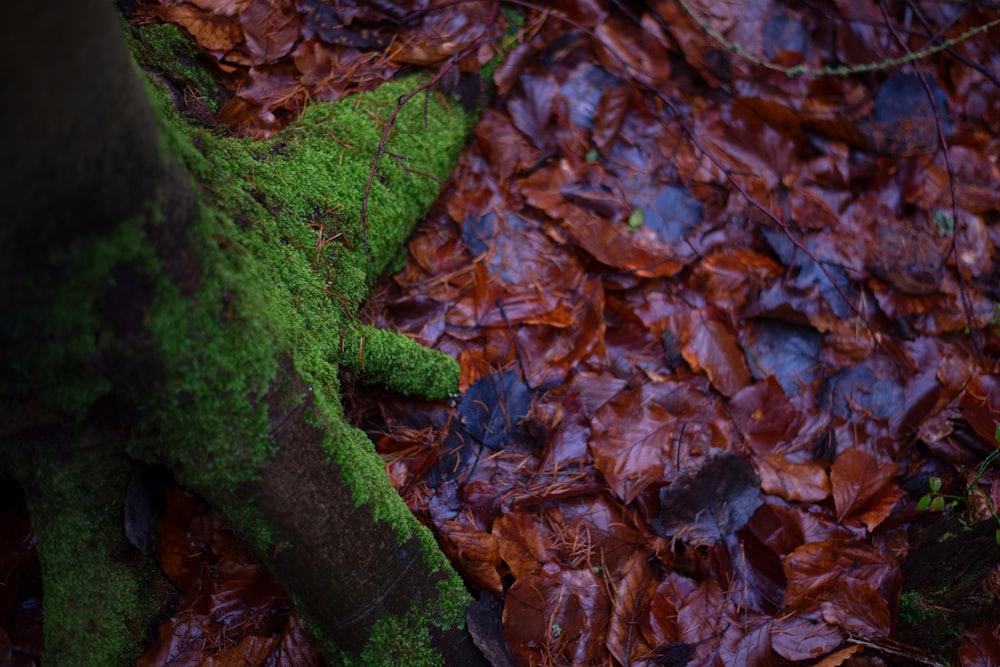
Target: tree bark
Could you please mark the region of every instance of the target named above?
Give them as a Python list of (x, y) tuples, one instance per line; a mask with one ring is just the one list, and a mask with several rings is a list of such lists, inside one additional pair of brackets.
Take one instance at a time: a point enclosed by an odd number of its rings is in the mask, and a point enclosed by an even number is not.
[[(104, 665), (129, 662), (140, 648), (135, 629), (152, 620), (150, 570), (120, 568), (128, 553), (120, 522), (129, 457), (167, 465), (179, 481), (212, 502), (285, 585), (329, 660), (346, 664), (483, 665), (464, 627), (464, 609), (471, 600), (427, 529), (420, 526), (391, 487), (368, 439), (342, 419), (336, 373), (343, 358), (363, 372), (366, 348), (378, 382), (404, 389), (427, 387), (439, 399), (457, 386), (457, 364), (406, 339), (355, 324), (360, 292), (317, 301), (330, 284), (366, 287), (406, 236), (395, 225), (397, 203), (404, 206), (409, 226), (434, 195), (428, 188), (391, 192), (403, 177), (381, 166), (389, 190), (376, 198), (368, 233), (387, 240), (370, 261), (360, 249), (333, 248), (327, 256), (306, 245), (308, 216), (330, 192), (302, 193), (305, 208), (294, 209), (273, 194), (284, 177), (272, 151), (254, 174), (223, 196), (224, 183), (245, 177), (226, 165), (247, 146), (203, 135), (201, 154), (150, 107), (109, 3), (90, 0), (64, 5), (21, 3), (10, 8), (0, 38), (3, 86), (0, 120), (13, 131), (0, 156), (7, 169), (0, 196), (7, 210), (0, 250), (0, 469), (13, 473), (25, 489), (42, 553), (47, 665), (84, 664), (97, 655)], [(118, 583), (73, 597), (72, 578), (90, 570), (114, 574)], [(428, 148), (454, 159), (461, 142), (454, 136), (447, 145)], [(286, 284), (289, 267), (312, 263), (297, 275), (311, 283)], [(66, 631), (65, 618), (82, 618), (82, 632)], [(391, 368), (404, 358), (409, 372), (396, 380)], [(427, 168), (446, 177), (448, 158)], [(345, 203), (347, 217), (358, 214), (356, 201)], [(362, 347), (376, 337), (378, 350)]]

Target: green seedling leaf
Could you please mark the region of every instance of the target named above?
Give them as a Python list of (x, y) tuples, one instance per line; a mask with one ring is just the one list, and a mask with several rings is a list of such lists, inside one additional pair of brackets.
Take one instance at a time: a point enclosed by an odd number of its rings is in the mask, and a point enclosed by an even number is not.
[(937, 229), (938, 235), (941, 237), (946, 237), (951, 235), (954, 230), (954, 220), (950, 214), (944, 211), (937, 211), (934, 216), (933, 221)]
[(638, 229), (644, 224), (645, 214), (641, 208), (634, 208), (630, 214), (627, 221), (627, 226), (631, 229)]

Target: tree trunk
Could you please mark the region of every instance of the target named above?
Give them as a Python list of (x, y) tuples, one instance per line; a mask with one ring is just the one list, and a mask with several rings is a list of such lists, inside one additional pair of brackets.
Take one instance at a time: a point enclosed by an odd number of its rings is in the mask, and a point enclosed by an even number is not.
[[(458, 364), (401, 336), (359, 325), (357, 308), (378, 275), (395, 257), (416, 220), (436, 196), (437, 186), (387, 160), (381, 163), (369, 205), (370, 257), (361, 241), (359, 175), (366, 175), (383, 128), (349, 103), (315, 107), (292, 130), (264, 143), (225, 138), (186, 125), (169, 105), (163, 88), (139, 81), (108, 3), (91, 0), (60, 6), (18, 3), (3, 22), (3, 126), (14, 130), (3, 146), (5, 220), (0, 271), (0, 469), (14, 474), (25, 488), (42, 558), (47, 664), (122, 664), (135, 658), (155, 601), (151, 569), (132, 564), (121, 523), (130, 458), (167, 465), (180, 482), (212, 502), (284, 584), (328, 658), (348, 665), (475, 665), (484, 662), (466, 634), (464, 612), (470, 598), (426, 528), (418, 523), (395, 493), (368, 438), (343, 420), (337, 372), (342, 363), (391, 388), (441, 398), (457, 390)], [(410, 168), (446, 177), (469, 122), (442, 100), (432, 99), (426, 127), (421, 104), (400, 115), (395, 150), (420, 159)], [(404, 90), (398, 86), (370, 96), (383, 109)], [(351, 146), (333, 135), (350, 132)]]

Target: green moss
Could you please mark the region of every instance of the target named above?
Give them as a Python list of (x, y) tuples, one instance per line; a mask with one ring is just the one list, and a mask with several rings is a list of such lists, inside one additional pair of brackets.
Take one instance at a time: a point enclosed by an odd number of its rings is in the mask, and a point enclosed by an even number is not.
[[(384, 473), (366, 438), (346, 425), (340, 405), (338, 367), (348, 356), (344, 342), (370, 338), (374, 381), (438, 398), (457, 390), (457, 363), (444, 355), (421, 348), (407, 338), (359, 326), (355, 316), (371, 285), (398, 254), (413, 225), (437, 195), (438, 183), (409, 169), (445, 178), (463, 141), (469, 120), (433, 97), (425, 126), (421, 104), (410, 104), (399, 114), (389, 149), (413, 159), (404, 166), (384, 155), (370, 193), (368, 213), (370, 256), (365, 252), (360, 217), (364, 186), (384, 126), (400, 96), (418, 83), (412, 78), (345, 102), (315, 105), (295, 124), (268, 141), (221, 137), (184, 123), (159, 95), (169, 149), (205, 184), (202, 213), (190, 240), (206, 269), (194, 300), (161, 281), (148, 322), (167, 363), (168, 405), (157, 405), (158, 422), (149, 430), (173, 436), (159, 448), (172, 455), (167, 462), (194, 488), (215, 487), (231, 495), (271, 454), (262, 399), (277, 371), (276, 359), (287, 356), (310, 387), (340, 461), (352, 460), (343, 469), (359, 471), (351, 481), (359, 502), (373, 502), (373, 513), (382, 519), (397, 513), (384, 508), (399, 501), (386, 499)], [(393, 364), (401, 373), (394, 386)]]
[(443, 629), (465, 628), (465, 611), (471, 599), (459, 577), (453, 573), (438, 583), (440, 597), (433, 609), (415, 604), (403, 619), (387, 614), (374, 623), (371, 636), (362, 654), (360, 662), (355, 662), (345, 656), (344, 664), (383, 667), (393, 667), (404, 664), (408, 667), (437, 667), (443, 664), (443, 657), (433, 646), (430, 628), (435, 627)]
[(406, 395), (418, 395), (433, 399), (443, 399), (454, 395), (459, 379), (460, 367), (456, 360), (436, 354), (403, 334), (369, 327), (356, 327), (351, 329), (349, 337), (345, 338), (342, 364), (363, 376), (369, 382)]
[[(446, 629), (465, 628), (466, 610), (472, 599), (462, 580), (454, 571), (436, 544), (430, 531), (410, 516), (424, 548), (424, 557), (433, 572), (440, 572), (441, 579), (437, 584), (438, 597), (430, 601), (414, 601), (410, 610), (402, 617), (385, 615), (373, 625), (370, 637), (360, 657), (347, 653), (325, 637), (313, 637), (319, 649), (333, 664), (345, 667), (396, 666), (418, 667), (422, 665), (437, 666), (443, 663), (440, 653), (434, 648), (430, 628)], [(311, 622), (307, 610), (293, 593), (291, 598), (309, 626)]]
[(196, 94), (209, 110), (214, 113), (220, 109), (227, 95), (224, 88), (215, 80), (210, 67), (210, 61), (200, 53), (191, 38), (184, 30), (173, 24), (161, 23), (125, 28), (123, 32), (138, 63), (143, 67), (162, 73), (181, 91), (186, 95)]
[(907, 623), (914, 625), (933, 620), (945, 620), (947, 615), (942, 609), (934, 607), (926, 602), (921, 594), (916, 591), (911, 590), (903, 593), (900, 598), (899, 614), (901, 619)]
[(372, 629), (372, 634), (358, 664), (370, 667), (396, 667), (401, 664), (410, 667), (439, 667), (445, 663), (440, 653), (431, 647), (431, 639), (427, 620), (422, 613), (410, 613), (407, 618), (398, 618), (391, 615), (385, 615), (377, 621)]
[[(272, 452), (265, 400), (287, 360), (305, 382), (327, 436), (326, 449), (347, 474), (356, 503), (368, 506), (376, 520), (389, 521), (403, 539), (418, 533), (427, 559), (450, 581), (458, 582), (427, 529), (419, 525), (390, 485), (369, 439), (344, 419), (337, 371), (343, 363), (371, 373), (372, 380), (403, 391), (441, 397), (457, 390), (457, 364), (442, 354), (421, 349), (406, 337), (380, 332), (358, 323), (358, 308), (379, 275), (397, 260), (412, 227), (437, 195), (439, 183), (421, 173), (445, 179), (470, 127), (470, 119), (432, 93), (427, 116), (419, 98), (402, 110), (385, 147), (408, 161), (382, 156), (369, 196), (366, 253), (361, 213), (365, 186), (377, 145), (398, 99), (421, 81), (412, 77), (343, 102), (314, 105), (294, 124), (266, 142), (218, 136), (179, 117), (164, 86), (147, 84), (160, 119), (164, 161), (180, 159), (199, 198), (197, 221), (173, 246), (192, 253), (201, 271), (195, 284), (176, 285), (153, 232), (175, 213), (159, 194), (151, 192), (149, 218), (122, 221), (111, 233), (65, 250), (50, 259), (60, 274), (49, 276), (40, 268), (37, 303), (17, 317), (20, 365), (2, 390), (24, 400), (39, 398), (55, 417), (78, 423), (112, 389), (133, 402), (143, 424), (125, 446), (134, 458), (167, 464), (181, 482), (206, 494), (260, 553), (268, 552), (280, 539), (239, 492), (241, 484), (255, 475)], [(104, 448), (75, 452), (70, 463), (51, 458), (32, 462), (22, 477), (35, 486), (29, 509), (36, 524), (45, 584), (47, 664), (126, 664), (146, 629), (138, 620), (151, 608), (149, 579), (122, 558), (122, 502), (128, 465), (118, 442)], [(161, 366), (142, 374), (139, 385), (114, 387), (97, 362), (118, 343), (101, 310), (101, 300), (116, 285), (116, 272), (125, 268), (153, 294), (143, 322)], [(164, 53), (177, 54), (176, 29), (160, 27), (133, 44), (139, 53), (162, 36)], [(449, 583), (443, 609), (454, 611), (469, 597)], [(363, 337), (370, 342), (369, 367), (353, 363)], [(398, 621), (407, 626), (422, 618), (417, 611)], [(427, 629), (408, 631), (425, 646)]]
[(45, 649), (44, 660), (46, 665), (103, 666), (131, 664), (141, 652), (149, 622), (156, 610), (154, 563), (145, 557), (139, 558), (124, 540), (122, 504), (130, 466), (124, 457), (111, 455), (104, 446), (72, 451), (67, 458), (57, 458), (54, 448), (40, 448), (19, 476), (25, 489), (34, 532), (37, 542), (43, 580)]
[[(452, 569), (439, 549), (433, 550), (442, 561), (441, 570), (447, 568), (448, 576), (438, 583), (438, 590), (440, 594), (440, 602), (431, 621), (435, 626), (443, 629), (448, 628), (464, 628), (466, 623), (466, 614), (471, 597), (463, 581)], [(429, 536), (431, 531), (427, 531)]]

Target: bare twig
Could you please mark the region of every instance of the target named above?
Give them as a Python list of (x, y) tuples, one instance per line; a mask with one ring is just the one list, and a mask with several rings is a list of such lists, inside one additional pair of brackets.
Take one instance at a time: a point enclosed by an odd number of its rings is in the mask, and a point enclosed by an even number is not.
[[(431, 90), (463, 60), (469, 56), (474, 54), (484, 45), (499, 39), (500, 33), (486, 33), (455, 53), (429, 80), (399, 98), (393, 111), (385, 125), (373, 159), (364, 191), (360, 216), (362, 227), (362, 241), (367, 259), (371, 256), (367, 233), (368, 224), (368, 201), (380, 158), (385, 154), (393, 155), (398, 160), (400, 156), (390, 153), (386, 148), (386, 142), (400, 112), (409, 101), (421, 93), (429, 94)], [(488, 23), (495, 25), (500, 2), (493, 2)], [(408, 172), (419, 173), (408, 168)]]
[(747, 50), (740, 44), (728, 40), (724, 35), (713, 29), (709, 23), (697, 13), (687, 0), (678, 0), (681, 7), (699, 26), (709, 37), (724, 47), (730, 52), (754, 64), (790, 76), (807, 76), (812, 78), (837, 77), (888, 70), (921, 60), (952, 47), (977, 35), (985, 33), (1000, 25), (1000, 18), (970, 28), (953, 38), (930, 44), (915, 52), (906, 48), (903, 56), (886, 58), (882, 60), (854, 65), (827, 66), (822, 68), (812, 68), (804, 65), (786, 66), (766, 60)]
[[(940, 110), (936, 97), (925, 76), (919, 69), (915, 70), (933, 110), (937, 137), (942, 153), (948, 176), (951, 207), (953, 225), (950, 251), (954, 256), (958, 278), (960, 296), (975, 351), (978, 357), (983, 355), (983, 335), (975, 325), (973, 307), (962, 268), (957, 239), (959, 228), (957, 197), (955, 189), (955, 177), (948, 144), (945, 134)], [(883, 15), (885, 22), (893, 37), (902, 49), (909, 52), (908, 47), (897, 31), (889, 16), (884, 0), (879, 0), (879, 7)]]

